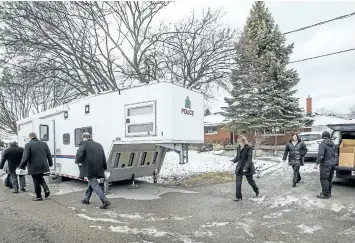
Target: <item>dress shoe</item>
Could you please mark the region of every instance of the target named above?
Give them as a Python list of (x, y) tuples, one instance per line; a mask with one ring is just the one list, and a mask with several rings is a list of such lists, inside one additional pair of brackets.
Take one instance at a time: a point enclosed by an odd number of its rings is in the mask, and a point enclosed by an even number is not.
[(104, 202), (103, 203), (99, 208), (102, 209), (107, 209), (108, 207), (109, 205), (110, 207), (110, 202), (108, 201)]
[(32, 201), (43, 201), (43, 199), (41, 198), (36, 198), (32, 199)]
[(317, 198), (322, 199), (329, 199), (330, 197), (323, 194), (319, 194), (321, 195), (317, 195)]
[(85, 200), (81, 200), (81, 203), (85, 205), (89, 205), (90, 203), (90, 202)]
[(48, 198), (50, 195), (50, 191), (46, 191), (45, 194), (45, 198)]

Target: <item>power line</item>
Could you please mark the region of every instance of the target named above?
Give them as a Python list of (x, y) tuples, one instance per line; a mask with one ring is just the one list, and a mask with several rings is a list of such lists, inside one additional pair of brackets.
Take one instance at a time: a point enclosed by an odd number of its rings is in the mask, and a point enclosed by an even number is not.
[(351, 17), (355, 15), (355, 12), (345, 15), (340, 16), (329, 20), (324, 21), (311, 25), (303, 27), (298, 29), (283, 33), (285, 35), (292, 33), (301, 31), (318, 26), (331, 22), (347, 18)]
[(339, 54), (347, 52), (354, 51), (355, 49), (355, 48), (351, 48), (351, 49), (344, 50), (336, 52), (325, 54), (321, 55), (308, 58), (298, 60), (289, 62), (289, 64), (294, 63), (302, 62), (304, 61), (320, 58), (333, 55)]

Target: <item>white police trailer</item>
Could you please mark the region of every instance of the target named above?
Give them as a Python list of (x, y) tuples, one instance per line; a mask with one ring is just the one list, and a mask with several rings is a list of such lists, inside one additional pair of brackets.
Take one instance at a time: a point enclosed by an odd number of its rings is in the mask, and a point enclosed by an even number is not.
[(204, 105), (203, 95), (198, 92), (167, 81), (161, 81), (133, 87), (116, 91), (112, 91), (83, 98), (50, 110), (39, 113), (17, 122), (18, 130), (18, 140), (19, 146), (24, 146), (28, 141), (29, 132), (35, 132), (40, 139), (48, 144), (54, 159), (54, 165), (52, 169), (52, 174), (58, 177), (65, 177), (79, 179), (79, 169), (75, 162), (75, 155), (84, 132), (90, 132), (94, 140), (102, 144), (107, 156), (108, 169), (111, 175), (109, 182), (132, 179), (134, 184), (134, 178), (153, 176), (155, 184), (168, 149), (173, 150), (180, 154), (180, 163), (188, 163), (188, 144), (199, 144), (204, 142)]

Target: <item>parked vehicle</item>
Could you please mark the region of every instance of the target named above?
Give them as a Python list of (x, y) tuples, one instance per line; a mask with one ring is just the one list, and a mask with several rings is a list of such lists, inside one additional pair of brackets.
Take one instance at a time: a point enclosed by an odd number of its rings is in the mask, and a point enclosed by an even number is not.
[[(355, 123), (353, 124), (349, 124), (327, 125), (332, 131), (331, 136), (334, 141), (337, 150), (336, 155), (338, 160), (338, 164), (335, 168), (336, 172), (336, 177), (344, 179), (355, 179)], [(344, 146), (343, 141), (345, 140), (350, 143), (350, 146), (345, 149), (341, 149), (341, 146)], [(343, 151), (343, 155), (339, 154)]]
[(319, 144), (322, 140), (322, 132), (302, 132), (304, 133), (300, 133), (299, 136), (304, 143), (306, 144), (308, 151), (305, 157), (305, 159), (316, 159), (318, 154), (318, 150)]

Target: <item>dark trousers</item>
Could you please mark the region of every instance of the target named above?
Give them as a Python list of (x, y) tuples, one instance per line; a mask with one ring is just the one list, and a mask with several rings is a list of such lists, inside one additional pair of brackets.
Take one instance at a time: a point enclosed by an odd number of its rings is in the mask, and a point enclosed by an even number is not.
[(99, 179), (95, 177), (91, 177), (89, 178), (88, 179), (88, 188), (86, 192), (85, 191), (85, 196), (84, 201), (89, 202), (93, 191), (97, 194), (102, 202), (106, 202), (108, 201), (106, 197), (97, 180)]
[[(242, 194), (241, 190), (243, 175), (237, 174), (236, 177), (236, 198), (242, 198)], [(249, 184), (253, 189), (256, 194), (257, 192), (258, 194), (259, 190), (256, 184), (254, 178), (253, 180), (253, 175), (245, 175), (246, 178)]]
[(36, 198), (42, 198), (41, 191), (41, 187), (43, 187), (43, 190), (48, 193), (49, 189), (43, 177), (45, 175), (42, 173), (38, 173), (40, 174), (36, 174), (32, 175), (34, 185), (35, 195), (36, 193)]
[(301, 181), (301, 176), (299, 170), (300, 172), (300, 166), (298, 165), (293, 165), (292, 167), (294, 171), (293, 180), (293, 184), (295, 184)]
[(320, 164), (320, 181), (322, 189), (322, 194), (325, 196), (329, 196), (331, 195), (332, 187), (332, 182), (334, 174), (334, 166), (324, 164)]
[(11, 175), (9, 174), (7, 174), (7, 176), (5, 180), (5, 187), (7, 187), (11, 189), (12, 188), (13, 188), (11, 179)]
[[(11, 179), (12, 185), (14, 189), (14, 190), (18, 190), (19, 188), (19, 182), (20, 180), (20, 188), (23, 189), (26, 187), (25, 176), (26, 175), (17, 175), (16, 173), (12, 173), (11, 175)], [(18, 182), (18, 178), (19, 176), (19, 181)]]

